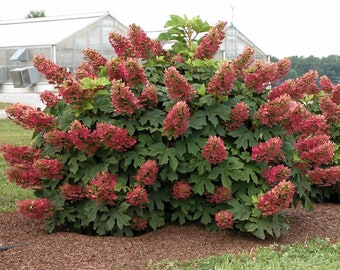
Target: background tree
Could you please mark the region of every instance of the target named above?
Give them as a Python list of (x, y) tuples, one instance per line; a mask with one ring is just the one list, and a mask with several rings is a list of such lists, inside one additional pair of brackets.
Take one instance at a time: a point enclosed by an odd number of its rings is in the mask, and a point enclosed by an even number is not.
[(31, 18), (46, 17), (45, 12), (42, 10), (31, 10), (29, 14), (24, 18), (28, 19)]

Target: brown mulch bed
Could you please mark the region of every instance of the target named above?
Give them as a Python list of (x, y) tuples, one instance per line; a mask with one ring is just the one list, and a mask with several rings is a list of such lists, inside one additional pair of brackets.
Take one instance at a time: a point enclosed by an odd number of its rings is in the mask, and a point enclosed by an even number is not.
[(213, 255), (219, 255), (225, 253), (237, 253), (245, 251), (250, 251), (257, 247), (273, 244), (286, 244), (303, 243), (317, 237), (325, 238), (333, 242), (340, 240), (340, 204), (330, 203), (315, 204), (313, 212), (307, 212), (300, 207), (289, 209), (288, 215), (291, 221), (291, 228), (288, 234), (278, 239), (272, 239), (260, 240), (248, 234), (232, 231), (207, 232), (200, 225), (192, 224), (181, 226), (174, 224), (170, 224), (159, 230), (131, 238), (125, 237), (107, 237), (89, 236), (72, 233), (62, 232), (47, 234), (34, 222), (23, 217), (17, 213), (0, 213), (0, 245), (26, 243), (26, 246), (17, 247), (4, 251), (0, 251), (0, 269), (7, 270), (28, 269), (41, 270), (60, 269), (64, 270), (111, 269), (146, 269), (149, 261), (156, 263), (161, 260), (180, 261), (192, 260)]

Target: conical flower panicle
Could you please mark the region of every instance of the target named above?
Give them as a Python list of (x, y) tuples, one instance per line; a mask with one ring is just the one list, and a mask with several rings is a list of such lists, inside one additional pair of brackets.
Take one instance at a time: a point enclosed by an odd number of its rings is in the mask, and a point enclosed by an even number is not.
[(231, 65), (227, 61), (223, 61), (220, 67), (215, 73), (208, 83), (207, 88), (207, 93), (215, 95), (219, 98), (221, 98), (228, 95), (230, 92), (233, 86), (234, 80), (235, 82), (236, 75)]
[(111, 91), (111, 95), (112, 105), (114, 109), (114, 111), (118, 114), (124, 114), (131, 115), (141, 108), (141, 105), (140, 105), (138, 100), (134, 94), (126, 84), (117, 80), (113, 80), (112, 82)]
[(50, 84), (54, 84), (59, 85), (63, 83), (63, 81), (71, 78), (71, 73), (69, 72), (65, 69), (59, 66), (52, 61), (41, 55), (35, 55), (33, 59), (33, 64), (35, 68), (39, 71), (39, 73), (43, 74), (45, 78), (49, 81)]
[(183, 75), (180, 74), (174, 66), (172, 66), (165, 70), (164, 75), (164, 83), (167, 89), (167, 92), (170, 99), (177, 101), (188, 101), (192, 99), (195, 93), (195, 92), (194, 88), (190, 85)]
[(109, 35), (109, 41), (111, 45), (114, 49), (118, 57), (122, 59), (133, 58), (137, 57), (137, 54), (131, 42), (128, 37), (126, 37), (116, 32), (110, 32)]
[(204, 36), (202, 40), (199, 44), (196, 50), (194, 57), (195, 58), (203, 60), (204, 59), (212, 59), (218, 51), (219, 47), (225, 36), (225, 28), (227, 24), (226, 22), (219, 21), (215, 26), (210, 29), (208, 33)]
[(93, 49), (89, 48), (87, 48), (82, 50), (84, 60), (88, 61), (91, 66), (93, 67), (96, 72), (99, 72), (101, 67), (104, 67), (106, 64), (108, 60), (104, 57), (98, 52)]
[(217, 164), (222, 162), (227, 158), (228, 154), (226, 150), (226, 148), (223, 141), (220, 137), (214, 136), (210, 136), (207, 141), (203, 148), (202, 156), (210, 163), (213, 164)]
[(163, 123), (164, 125), (163, 127), (164, 135), (169, 138), (173, 138), (171, 137), (177, 138), (183, 134), (184, 134), (188, 127), (190, 115), (190, 111), (188, 105), (183, 101), (179, 101), (174, 105), (168, 113)]

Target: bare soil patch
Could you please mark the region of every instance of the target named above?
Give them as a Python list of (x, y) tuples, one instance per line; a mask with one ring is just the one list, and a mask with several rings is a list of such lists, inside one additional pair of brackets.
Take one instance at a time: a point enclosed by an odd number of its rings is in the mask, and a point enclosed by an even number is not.
[(340, 204), (336, 203), (315, 204), (313, 212), (307, 212), (300, 207), (289, 209), (288, 214), (291, 224), (291, 228), (288, 234), (277, 239), (260, 240), (250, 235), (234, 231), (206, 232), (202, 226), (193, 223), (181, 226), (177, 224), (170, 224), (159, 230), (131, 238), (125, 237), (109, 237), (90, 236), (64, 232), (59, 232), (48, 234), (36, 223), (23, 217), (17, 213), (0, 213), (0, 245), (24, 243), (28, 245), (0, 251), (0, 269), (7, 270), (27, 269), (42, 270), (81, 270), (94, 269), (98, 270), (117, 269), (146, 269), (149, 261), (157, 262), (164, 259), (172, 261), (183, 261), (190, 260), (227, 253), (237, 253), (245, 251), (250, 251), (261, 246), (267, 246), (275, 243), (281, 245), (303, 243), (317, 237), (329, 239), (332, 243), (340, 240)]

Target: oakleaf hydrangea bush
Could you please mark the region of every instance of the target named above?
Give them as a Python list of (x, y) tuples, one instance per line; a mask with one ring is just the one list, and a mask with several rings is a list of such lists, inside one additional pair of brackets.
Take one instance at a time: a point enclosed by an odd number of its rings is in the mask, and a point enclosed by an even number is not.
[(46, 105), (45, 111), (20, 104), (14, 104), (6, 109), (9, 118), (20, 125), (35, 131), (31, 146), (1, 145), (1, 151), (8, 164), (7, 178), (21, 187), (34, 189), (37, 199), (20, 201), (17, 208), (24, 216), (44, 222), (47, 231), (65, 230), (89, 234), (130, 236), (163, 227), (166, 223), (175, 221), (181, 224), (194, 221), (203, 224), (208, 230), (233, 229), (253, 234), (262, 239), (268, 236), (278, 237), (290, 228), (284, 210), (300, 202), (310, 210), (313, 200), (323, 200), (336, 191), (340, 175), (338, 144), (340, 116), (340, 84), (335, 87), (325, 75), (318, 80), (317, 71), (311, 71), (295, 80), (281, 82), (290, 68), (290, 60), (285, 58), (273, 64), (254, 60), (254, 50), (247, 47), (235, 60), (215, 61), (214, 57), (225, 37), (226, 22), (220, 21), (213, 27), (196, 16), (192, 19), (171, 15), (165, 26), (166, 31), (153, 41), (137, 24), (130, 25), (127, 37), (112, 31), (108, 37), (115, 53), (109, 60), (90, 48), (83, 48), (84, 62), (71, 74), (42, 55), (34, 56), (34, 65), (56, 89), (56, 93), (48, 91), (41, 92), (41, 99)]

